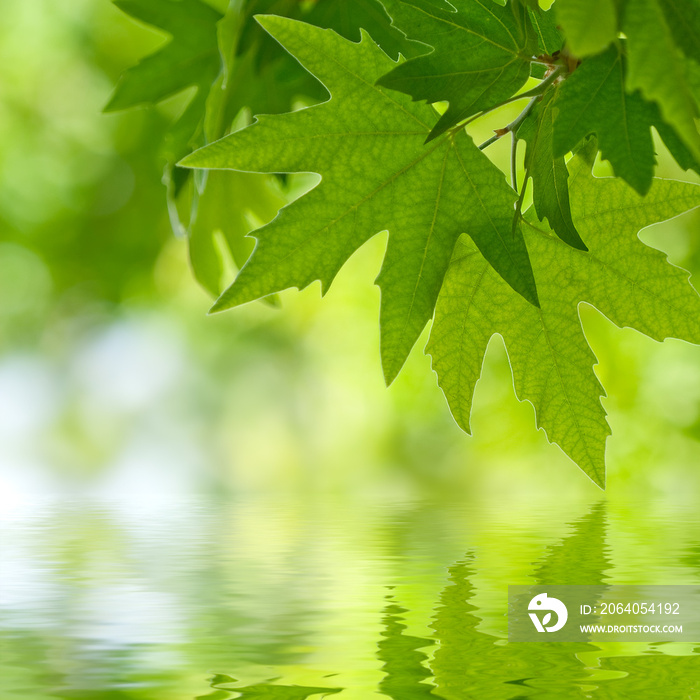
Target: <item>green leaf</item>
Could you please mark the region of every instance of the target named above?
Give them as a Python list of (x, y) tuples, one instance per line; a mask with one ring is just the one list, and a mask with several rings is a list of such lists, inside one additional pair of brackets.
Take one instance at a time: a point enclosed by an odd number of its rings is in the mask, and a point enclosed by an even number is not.
[(193, 154), (182, 163), (188, 167), (221, 168), (255, 172), (314, 172), (323, 176), (320, 185), (282, 211), (273, 222), (255, 233), (259, 244), (233, 284), (219, 299), (213, 310), (229, 308), (292, 287), (302, 288), (319, 279), (324, 292), (349, 256), (370, 237), (383, 230), (390, 231), (386, 256), (377, 282), (382, 291), (381, 310), (382, 359), (387, 380), (392, 381), (433, 312), (437, 295), (457, 238), (466, 231), (486, 257), (513, 287), (535, 304), (537, 299), (529, 261), (520, 230), (513, 232), (511, 223), (515, 194), (497, 168), (475, 146), (467, 134), (446, 135), (426, 146), (432, 115), (431, 108), (375, 85), (377, 79), (395, 65), (365, 33), (360, 44), (349, 42), (333, 32), (276, 16), (258, 18), (262, 25), (329, 88), (332, 98), (326, 103), (285, 115), (260, 117), (257, 123)]
[(666, 22), (672, 33), (678, 46), (689, 57), (700, 63), (700, 3), (696, 0), (659, 0), (659, 4), (666, 18)]
[[(539, 4), (539, 0), (514, 0), (514, 2), (518, 3), (529, 10), (535, 12), (540, 12)], [(503, 3), (498, 3), (501, 4)]]
[(550, 8), (549, 10), (536, 12), (530, 11), (529, 16), (537, 38), (539, 53), (551, 56), (562, 48), (563, 38), (557, 27), (554, 13), (554, 9)]
[(700, 158), (700, 136), (695, 120), (698, 115), (698, 108), (687, 61), (678, 48), (675, 37), (667, 24), (665, 16), (657, 0), (627, 0), (623, 29), (627, 36), (627, 47), (629, 66), (627, 80), (628, 90), (639, 89), (644, 97), (658, 103), (665, 122), (675, 129), (695, 158)]
[(269, 222), (287, 202), (273, 178), (269, 176), (231, 171), (213, 171), (208, 173), (189, 227), (189, 248), (191, 265), (197, 281), (216, 298), (223, 292), (222, 281), (227, 261), (217, 242), (217, 235), (221, 236), (232, 257), (235, 264), (239, 269), (244, 265), (253, 249), (253, 239), (246, 235), (257, 225)]
[[(234, 121), (249, 121), (249, 114), (286, 112), (301, 95), (313, 101), (328, 98), (325, 89), (260, 28), (250, 14), (264, 8), (301, 15), (299, 3), (293, 0), (234, 0), (218, 25), (218, 43), (221, 56), (222, 70), (212, 86), (207, 99), (204, 122), (204, 142), (214, 141), (228, 134)], [(274, 177), (230, 172), (213, 172), (202, 178), (197, 178), (192, 188), (182, 190), (178, 199), (177, 210), (189, 212), (181, 226), (188, 231), (190, 261), (195, 278), (215, 298), (221, 294), (225, 273), (230, 271), (232, 261), (239, 270), (253, 250), (253, 239), (247, 236), (252, 229), (271, 220), (286, 202)], [(176, 173), (188, 176), (192, 171), (177, 168)]]
[[(537, 41), (537, 48), (538, 56), (551, 56), (562, 49), (563, 42), (563, 38), (557, 27), (553, 7), (546, 11), (529, 11), (529, 19), (532, 25)], [(541, 79), (547, 74), (548, 67), (540, 63), (532, 62), (530, 70), (532, 78)]]
[(227, 95), (226, 120), (229, 125), (241, 109), (248, 108), (252, 115), (282, 113), (291, 110), (294, 101), (303, 96), (313, 101), (327, 100), (328, 94), (316, 80), (254, 21), (254, 15), (271, 14), (297, 19), (325, 28), (332, 28), (347, 39), (359, 41), (361, 27), (365, 29), (387, 54), (397, 59), (400, 53), (407, 57), (426, 51), (425, 45), (410, 41), (394, 27), (379, 0), (319, 0), (310, 11), (305, 11), (299, 0), (248, 0), (242, 8), (231, 7), (223, 24), (229, 25), (228, 31), (220, 33), (220, 44), (227, 74), (225, 84)]
[(184, 112), (167, 133), (163, 150), (168, 166), (166, 172), (169, 197), (176, 196), (182, 189), (188, 177), (184, 171), (173, 170), (172, 165), (202, 142), (205, 107), (211, 86), (222, 69), (217, 41), (217, 24), (221, 18), (221, 14), (200, 0), (117, 0), (114, 4), (132, 17), (170, 34), (172, 38), (161, 49), (143, 59), (140, 63), (124, 72), (120, 78), (113, 94), (105, 108), (108, 113), (142, 105), (153, 105), (188, 88), (196, 87), (196, 92), (191, 98)]
[(557, 443), (598, 486), (605, 484), (604, 456), (606, 436), (610, 433), (599, 398), (604, 392), (591, 367), (597, 361), (586, 341), (577, 312), (580, 301), (591, 303), (619, 327), (630, 326), (657, 340), (672, 336), (700, 344), (700, 297), (688, 281), (688, 273), (669, 264), (662, 253), (643, 244), (636, 235), (640, 229), (675, 216), (700, 205), (700, 185), (656, 179), (646, 197), (640, 197), (619, 180), (592, 178), (585, 158), (577, 157), (570, 163), (572, 175), (570, 189), (573, 218), (591, 252), (583, 252), (563, 243), (530, 215), (523, 231), (531, 254), (541, 305), (539, 309), (522, 301), (494, 273), (471, 243), (463, 237), (458, 244), (438, 301), (435, 320), (427, 349), (456, 421), (468, 432), (474, 387), (480, 375), (484, 353), (489, 340), (496, 332), (503, 337), (510, 359), (517, 397), (531, 402), (535, 408), (538, 426), (544, 429), (550, 441)]
[[(288, 112), (300, 97), (315, 103), (327, 98), (328, 94), (321, 84), (316, 80), (254, 21), (252, 14), (261, 12), (302, 18), (318, 26), (331, 26), (349, 39), (360, 40), (360, 26), (366, 28), (385, 50), (398, 57), (399, 52), (412, 55), (425, 49), (424, 45), (408, 41), (404, 35), (394, 28), (378, 0), (322, 0), (305, 14), (297, 0), (237, 0), (231, 3), (225, 17), (218, 23), (218, 39), (223, 68), (208, 96), (205, 122), (206, 143), (216, 140), (229, 133), (232, 123), (243, 114), (278, 113)], [(239, 269), (252, 250), (252, 239), (245, 237), (252, 227), (246, 222), (249, 214), (262, 223), (268, 222), (285, 202), (271, 185), (269, 177), (228, 173), (215, 173), (198, 185), (193, 206), (197, 216), (190, 225), (190, 259), (196, 277), (209, 292), (219, 295), (223, 269), (221, 243), (228, 247)], [(217, 236), (224, 234), (223, 241)]]
[(700, 105), (700, 63), (697, 63), (691, 60), (686, 62), (687, 76), (689, 86), (692, 93), (697, 104)]
[(663, 120), (657, 103), (645, 102), (645, 106), (648, 121), (656, 130), (671, 154), (681, 168), (685, 170), (693, 170), (700, 175), (700, 162), (691, 152), (677, 134), (678, 133)]
[(520, 27), (510, 6), (502, 7), (489, 0), (453, 0), (456, 13), (447, 2), (423, 0), (383, 0), (395, 23), (408, 35), (434, 47), (434, 52), (414, 58), (394, 68), (390, 73), (379, 80), (378, 84), (410, 95), (416, 100), (424, 100), (428, 102), (449, 101), (449, 107), (436, 124), (429, 137), (433, 139), (462, 120), (510, 97), (525, 83), (530, 73), (529, 58), (534, 49), (530, 44), (527, 34)]
[(599, 53), (605, 49), (616, 39), (618, 30), (618, 20), (615, 0), (557, 0), (554, 5), (558, 23), (563, 29), (570, 52), (577, 57), (583, 57)]
[(642, 195), (650, 188), (655, 163), (655, 154), (644, 102), (638, 93), (629, 94), (625, 92), (625, 82), (622, 56), (616, 46), (612, 46), (604, 53), (587, 59), (560, 87), (554, 105), (553, 155), (560, 157), (573, 150), (582, 139), (592, 133), (597, 134), (602, 157), (610, 161), (616, 175), (624, 179)]
[(253, 15), (257, 13), (288, 15), (295, 17), (302, 17), (300, 4), (295, 0), (238, 0), (232, 3), (218, 27), (218, 40), (223, 69), (211, 92), (207, 105), (206, 135), (208, 142), (219, 139), (230, 131), (232, 124), (243, 111), (253, 116), (261, 113), (274, 114), (290, 111), (295, 101), (302, 97), (314, 102), (327, 99), (328, 95), (324, 88), (266, 33), (255, 20)]
[(552, 150), (553, 118), (552, 106), (555, 90), (549, 90), (517, 131), (517, 137), (526, 141), (525, 166), (527, 176), (532, 178), (534, 207), (540, 220), (547, 219), (551, 227), (559, 237), (573, 247), (583, 250), (587, 249), (572, 221), (568, 190), (569, 174), (564, 157), (554, 158)]
[(123, 74), (105, 110), (116, 111), (139, 105), (152, 105), (187, 88), (195, 86), (202, 92), (207, 92), (220, 70), (220, 61), (217, 43), (216, 25), (222, 16), (208, 5), (198, 0), (117, 0), (115, 5), (134, 18), (167, 32), (173, 38), (166, 45)]
[(310, 13), (303, 20), (320, 27), (333, 29), (342, 36), (353, 41), (359, 41), (361, 37), (360, 28), (364, 29), (386, 54), (395, 60), (401, 55), (409, 57), (425, 53), (426, 49), (424, 45), (410, 40), (394, 26), (379, 0), (319, 0)]

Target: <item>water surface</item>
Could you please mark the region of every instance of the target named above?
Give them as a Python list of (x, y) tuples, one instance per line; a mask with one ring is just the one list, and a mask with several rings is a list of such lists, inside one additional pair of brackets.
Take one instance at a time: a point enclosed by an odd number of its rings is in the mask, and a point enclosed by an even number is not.
[(332, 499), (290, 496), (237, 502), (204, 497), (146, 502), (48, 501), (6, 511), (0, 518), (0, 698), (210, 699), (299, 700), (336, 695), (340, 698), (503, 698), (700, 698), (700, 644), (513, 644), (507, 642), (507, 584), (698, 584), (700, 580), (700, 515), (690, 507), (621, 502), (509, 504), (400, 502), (390, 498), (348, 503)]

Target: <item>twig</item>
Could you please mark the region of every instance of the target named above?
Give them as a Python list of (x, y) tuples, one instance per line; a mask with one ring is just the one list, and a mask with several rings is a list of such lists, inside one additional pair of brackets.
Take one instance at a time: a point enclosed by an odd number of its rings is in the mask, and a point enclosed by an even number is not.
[(522, 207), (527, 187), (528, 178), (526, 177), (519, 197), (515, 205), (515, 209), (512, 227), (512, 232), (514, 236), (517, 226), (522, 216)]
[(496, 133), (495, 135), (491, 137), (480, 145), (477, 147), (481, 150), (483, 150), (494, 143), (501, 138), (503, 134)]
[(481, 151), (508, 133), (512, 133), (515, 137), (515, 133), (533, 108), (539, 96), (538, 95), (531, 98), (527, 105), (518, 116), (518, 117), (505, 127), (497, 130), (494, 137), (492, 137), (478, 147)]
[[(461, 122), (451, 129), (449, 133), (454, 134), (472, 122), (501, 107), (521, 99), (530, 98), (535, 98), (541, 96), (546, 90), (565, 70), (565, 66), (559, 65), (551, 74), (545, 78), (536, 86), (530, 90), (513, 96), (491, 107), (476, 114)], [(490, 141), (489, 145), (494, 141)]]

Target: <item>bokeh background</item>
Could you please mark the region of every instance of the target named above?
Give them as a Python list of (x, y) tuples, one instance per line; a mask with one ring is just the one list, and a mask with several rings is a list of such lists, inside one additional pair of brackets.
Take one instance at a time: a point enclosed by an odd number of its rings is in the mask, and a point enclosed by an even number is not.
[[(533, 408), (515, 400), (507, 358), (499, 338), (493, 338), (476, 394), (472, 438), (460, 432), (450, 416), (420, 342), (396, 383), (387, 391), (381, 375), (378, 346), (378, 290), (374, 285), (386, 237), (381, 233), (353, 257), (322, 301), (318, 286), (282, 294), (282, 311), (259, 303), (207, 317), (212, 298), (196, 284), (188, 266), (186, 241), (172, 232), (162, 180), (164, 133), (185, 105), (179, 96), (153, 107), (106, 115), (102, 111), (121, 72), (168, 38), (128, 18), (107, 0), (3, 0), (0, 39), (0, 502), (4, 507), (40, 495), (127, 496), (150, 499), (169, 493), (245, 494), (277, 492), (398, 495), (435, 493), (458, 498), (537, 492), (543, 488), (595, 498), (597, 489), (535, 426)], [(631, 330), (619, 330), (594, 310), (582, 305), (581, 314), (588, 338), (601, 363), (595, 368), (610, 396), (604, 400), (614, 435), (608, 442), (609, 492), (689, 494), (698, 488), (700, 453), (700, 349), (672, 339), (660, 345)], [(700, 215), (696, 212), (643, 232), (642, 238), (668, 252), (672, 261), (696, 274), (700, 269)], [(512, 118), (518, 106), (476, 129), (477, 139)], [(660, 146), (660, 175), (691, 179), (691, 174), (675, 171)], [(491, 151), (505, 169), (508, 144), (499, 142)]]
[[(261, 303), (207, 317), (212, 298), (193, 280), (185, 239), (173, 234), (163, 181), (165, 133), (187, 103), (180, 95), (155, 107), (105, 115), (103, 111), (120, 73), (168, 39), (126, 17), (107, 0), (2, 0), (0, 28), (0, 698), (130, 700), (232, 698), (301, 700), (343, 686), (343, 697), (364, 699), (378, 691), (391, 698), (535, 697), (666, 698), (669, 687), (698, 698), (697, 648), (688, 645), (506, 646), (506, 583), (699, 583), (700, 525), (697, 513), (700, 466), (700, 349), (672, 339), (661, 344), (613, 325), (589, 306), (580, 307), (586, 333), (597, 356), (613, 435), (608, 442), (608, 489), (605, 495), (536, 428), (533, 409), (514, 397), (508, 361), (499, 338), (493, 338), (476, 395), (471, 438), (456, 428), (420, 343), (390, 390), (383, 383), (379, 360), (377, 275), (386, 238), (381, 233), (353, 257), (323, 300), (317, 287), (281, 294), (281, 310)], [(642, 237), (693, 273), (700, 273), (700, 214), (695, 212), (643, 232)], [(478, 142), (517, 115), (517, 105), (474, 127)], [(691, 179), (673, 165), (659, 146), (659, 175)], [(507, 170), (508, 143), (490, 149), (500, 166)]]

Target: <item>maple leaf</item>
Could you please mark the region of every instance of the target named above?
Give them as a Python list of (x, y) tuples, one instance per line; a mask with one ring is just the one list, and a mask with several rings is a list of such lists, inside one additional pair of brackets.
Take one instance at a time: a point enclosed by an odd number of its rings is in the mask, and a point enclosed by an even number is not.
[(132, 17), (167, 32), (173, 38), (162, 48), (145, 58), (137, 65), (127, 70), (121, 77), (105, 111), (116, 111), (143, 104), (154, 104), (191, 86), (196, 86), (207, 89), (220, 70), (216, 31), (216, 24), (223, 16), (207, 4), (196, 0), (116, 0), (114, 4)]
[[(301, 16), (300, 4), (294, 0), (250, 0), (246, 2), (232, 2), (216, 28), (222, 69), (208, 92), (204, 117), (204, 142), (210, 142), (227, 135), (235, 119), (264, 112), (278, 113), (289, 110), (294, 100), (302, 96), (315, 102), (328, 97), (325, 89), (253, 21), (252, 13), (262, 10), (292, 13)], [(217, 171), (195, 179), (190, 190), (183, 190), (175, 203), (182, 228), (187, 230), (190, 262), (195, 278), (215, 299), (232, 280), (223, 277), (229, 270), (231, 260), (239, 270), (252, 252), (253, 242), (247, 235), (256, 225), (270, 221), (286, 201), (274, 177), (235, 172)], [(178, 169), (181, 174), (192, 171)]]
[(190, 138), (201, 122), (201, 116), (208, 91), (220, 70), (220, 60), (218, 48), (216, 26), (222, 15), (207, 4), (196, 0), (117, 0), (114, 4), (132, 17), (167, 32), (172, 38), (165, 46), (145, 58), (122, 75), (105, 109), (108, 113), (140, 105), (153, 105), (192, 86), (197, 87), (197, 94), (180, 121), (188, 123), (185, 139)]
[(519, 228), (511, 228), (515, 193), (498, 170), (464, 132), (443, 136), (426, 146), (433, 109), (376, 85), (376, 79), (396, 65), (363, 31), (361, 43), (353, 43), (328, 30), (274, 16), (264, 16), (257, 21), (326, 86), (332, 96), (328, 102), (286, 115), (260, 117), (256, 123), (192, 154), (182, 162), (186, 167), (221, 168), (257, 172), (316, 172), (323, 178), (316, 188), (280, 212), (277, 219), (254, 233), (258, 241), (252, 257), (213, 308), (220, 311), (292, 287), (302, 288), (319, 279), (324, 293), (345, 261), (362, 244), (381, 230), (389, 230), (387, 252), (377, 283), (381, 289), (381, 354), (387, 382), (393, 380), (430, 317), (457, 238), (466, 231), (487, 259), (516, 290), (534, 304), (537, 298), (527, 251)]
[(485, 349), (492, 335), (501, 334), (509, 354), (517, 396), (534, 404), (538, 425), (599, 487), (605, 484), (604, 446), (610, 431), (600, 399), (604, 392), (591, 367), (597, 361), (584, 336), (578, 312), (579, 302), (589, 302), (620, 327), (630, 326), (657, 340), (674, 337), (700, 344), (700, 297), (688, 281), (688, 272), (669, 264), (662, 253), (641, 243), (637, 235), (638, 230), (700, 206), (700, 185), (656, 178), (646, 197), (641, 197), (619, 180), (592, 177), (588, 159), (578, 156), (569, 163), (571, 170), (570, 194), (573, 219), (590, 249), (586, 253), (563, 243), (528, 211), (523, 229), (532, 258), (541, 307), (526, 304), (499, 279), (468, 240), (460, 239), (438, 300), (434, 324), (426, 351), (432, 355), (433, 365), (457, 423), (468, 432), (474, 387), (480, 375)]
[(393, 25), (380, 0), (319, 0), (311, 11), (303, 20), (320, 27), (333, 29), (342, 36), (353, 41), (359, 41), (361, 37), (360, 28), (364, 28), (386, 54), (396, 60), (401, 54), (405, 57), (415, 56), (425, 52), (427, 47), (419, 43), (409, 41), (403, 33)]
[[(222, 81), (225, 93), (224, 118), (224, 124), (227, 128), (241, 109), (248, 108), (252, 115), (282, 113), (290, 110), (295, 100), (302, 96), (314, 101), (327, 100), (327, 94), (321, 85), (287, 52), (254, 21), (254, 15), (272, 14), (301, 20), (320, 27), (333, 29), (346, 38), (356, 42), (360, 37), (360, 27), (364, 28), (388, 55), (396, 59), (400, 53), (405, 56), (414, 55), (426, 49), (423, 45), (410, 41), (395, 28), (378, 0), (320, 0), (307, 12), (297, 0), (248, 0), (239, 7), (232, 4), (220, 26), (219, 42), (224, 65)], [(225, 132), (220, 130), (211, 140), (222, 137)]]
[[(273, 14), (298, 18), (317, 26), (333, 28), (348, 39), (359, 40), (361, 26), (366, 28), (384, 51), (395, 57), (419, 53), (425, 46), (410, 41), (393, 26), (378, 0), (321, 0), (309, 11), (305, 11), (297, 0), (251, 0), (232, 3), (218, 26), (218, 41), (223, 69), (211, 88), (207, 101), (204, 124), (205, 142), (212, 142), (229, 133), (231, 125), (241, 114), (282, 113), (290, 110), (295, 101), (301, 98), (313, 103), (328, 99), (325, 88), (253, 20), (255, 14)], [(254, 226), (249, 223), (250, 218), (267, 223), (286, 202), (269, 177), (227, 172), (212, 172), (192, 190), (191, 215), (182, 218), (188, 219), (190, 260), (196, 279), (211, 293), (218, 296), (227, 257), (220, 234), (237, 267), (242, 267), (253, 247), (252, 239), (246, 236)]]
[(610, 161), (616, 175), (623, 178), (642, 195), (647, 191), (651, 184), (655, 163), (655, 153), (645, 104), (639, 93), (628, 94), (625, 89), (623, 58), (618, 47), (613, 45), (605, 52), (587, 59), (560, 87), (554, 102), (553, 156), (560, 157), (573, 150), (581, 140), (591, 133), (597, 134), (602, 157)]
[(578, 57), (587, 56), (601, 52), (612, 42), (616, 39), (618, 30), (618, 22), (616, 0), (557, 0), (554, 5), (557, 21), (565, 33), (571, 53)]
[(696, 158), (684, 142), (678, 135), (675, 130), (666, 123), (662, 117), (657, 103), (645, 101), (645, 111), (646, 117), (650, 125), (654, 127), (678, 165), (685, 170), (693, 170), (700, 175), (700, 160)]
[(217, 39), (217, 24), (222, 17), (220, 13), (200, 0), (116, 0), (114, 4), (131, 17), (166, 32), (172, 37), (164, 46), (122, 74), (104, 112), (114, 112), (142, 105), (155, 105), (165, 99), (194, 86), (197, 92), (189, 99), (186, 109), (168, 132), (163, 151), (168, 163), (167, 176), (171, 193), (176, 194), (181, 190), (187, 179), (186, 171), (172, 169), (172, 165), (190, 151), (196, 145), (201, 145), (205, 107), (210, 89), (220, 71), (221, 65)]
[(546, 218), (554, 231), (562, 240), (575, 247), (586, 251), (586, 247), (572, 221), (568, 190), (568, 170), (563, 157), (555, 158), (552, 151), (553, 113), (552, 107), (555, 90), (550, 90), (541, 99), (521, 126), (517, 133), (518, 138), (525, 140), (527, 145), (524, 163), (527, 177), (531, 177), (533, 182), (533, 204), (540, 220)]
[(189, 225), (189, 252), (192, 269), (198, 282), (216, 298), (223, 292), (222, 279), (226, 270), (227, 256), (219, 243), (223, 242), (230, 253), (232, 260), (239, 269), (244, 265), (253, 249), (253, 240), (246, 235), (255, 227), (251, 222), (256, 220), (265, 223), (273, 219), (279, 209), (287, 203), (276, 180), (269, 176), (231, 171), (207, 172), (207, 180), (202, 186)]
[(671, 31), (678, 46), (686, 56), (700, 63), (700, 4), (695, 0), (657, 0), (664, 14), (667, 26)]
[[(677, 46), (688, 46), (687, 31), (700, 34), (698, 23), (700, 14), (695, 3), (695, 13), (668, 24), (668, 8), (673, 4), (668, 1), (662, 3), (667, 9), (667, 15), (658, 0), (627, 0), (623, 26), (627, 39), (627, 49), (629, 60), (627, 83), (629, 89), (639, 89), (645, 98), (657, 102), (664, 120), (674, 129), (696, 159), (700, 159), (700, 136), (695, 120), (699, 116), (699, 112), (693, 77), (691, 73), (692, 68)], [(692, 55), (697, 55), (698, 49), (696, 44)]]
[[(529, 60), (537, 44), (534, 31), (526, 32), (517, 20), (519, 14), (509, 5), (502, 7), (489, 0), (452, 0), (452, 5), (440, 0), (383, 0), (395, 24), (410, 36), (434, 47), (432, 53), (414, 58), (398, 66), (380, 79), (378, 84), (410, 95), (416, 100), (425, 100), (430, 103), (446, 100), (450, 105), (430, 133), (429, 139), (433, 139), (462, 120), (512, 96), (526, 81), (530, 74)], [(522, 8), (521, 18), (527, 18), (526, 11)]]
[(260, 113), (281, 113), (290, 110), (294, 100), (303, 96), (314, 101), (319, 101), (327, 98), (327, 93), (319, 83), (315, 80), (256, 23), (253, 16), (258, 13), (287, 15), (297, 18), (302, 16), (301, 5), (295, 0), (248, 0), (232, 3), (218, 26), (218, 40), (222, 66), (222, 71), (213, 87), (207, 105), (207, 141), (213, 141), (225, 135), (240, 112), (247, 110), (253, 116)]
[(550, 55), (550, 56), (561, 49), (563, 42), (563, 38), (557, 27), (553, 8), (546, 11), (529, 11), (529, 17), (537, 38), (538, 50), (542, 53)]
[[(551, 57), (561, 50), (563, 45), (563, 36), (557, 27), (553, 7), (546, 11), (541, 10), (537, 11), (529, 10), (528, 14), (537, 42), (537, 51), (539, 56), (552, 58)], [(532, 61), (530, 69), (530, 73), (533, 78), (543, 79), (547, 73), (548, 67), (537, 61)]]

